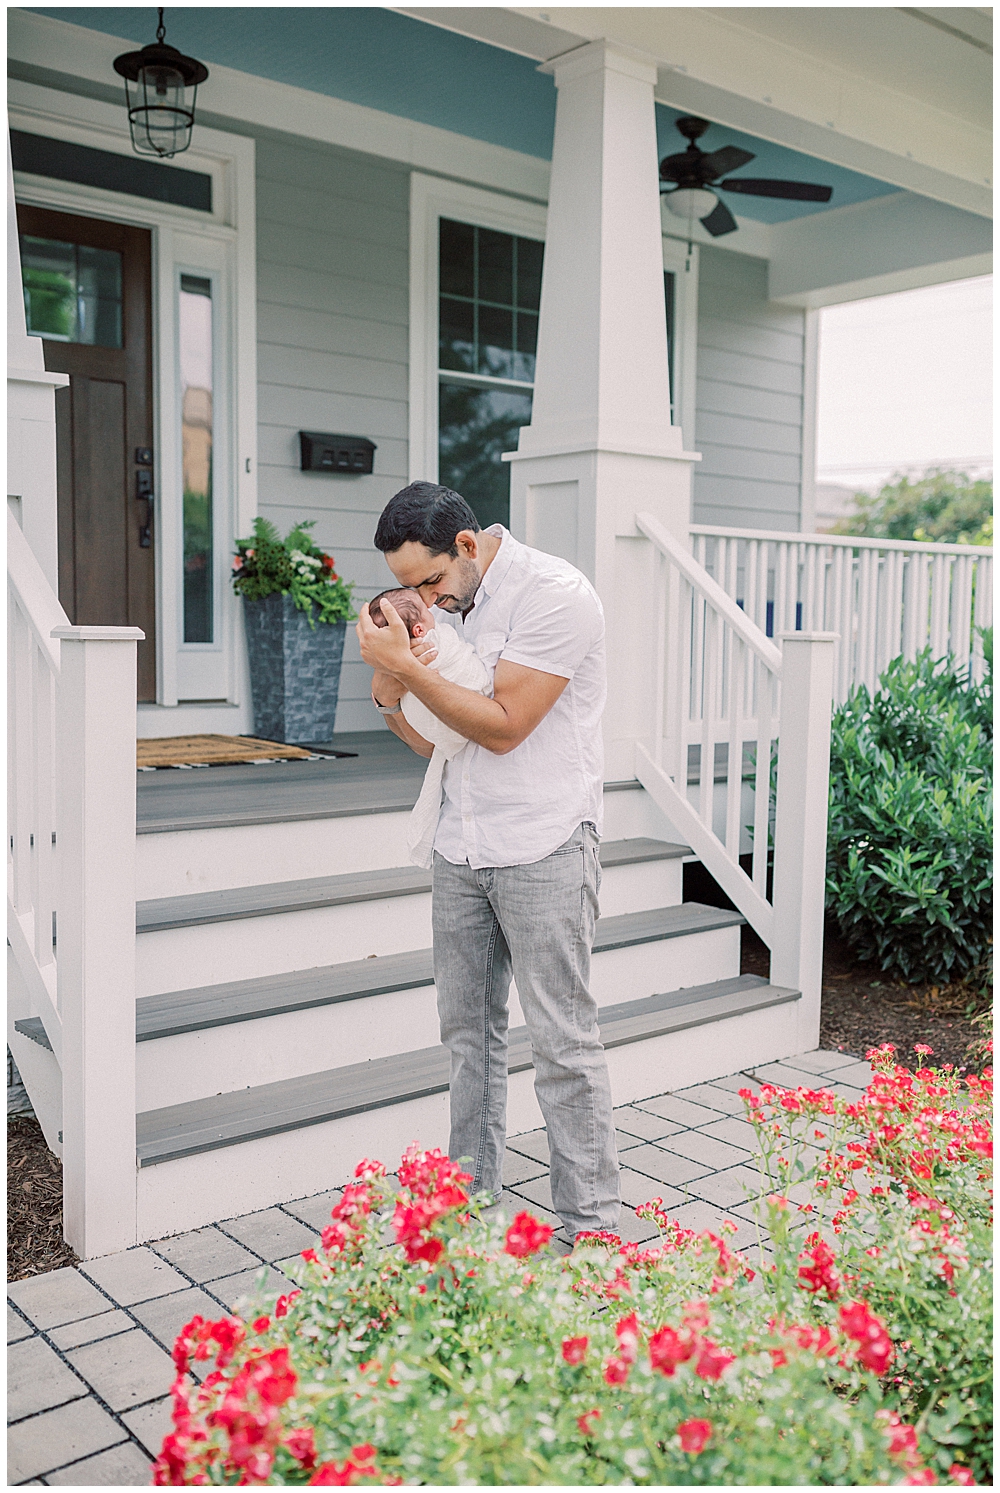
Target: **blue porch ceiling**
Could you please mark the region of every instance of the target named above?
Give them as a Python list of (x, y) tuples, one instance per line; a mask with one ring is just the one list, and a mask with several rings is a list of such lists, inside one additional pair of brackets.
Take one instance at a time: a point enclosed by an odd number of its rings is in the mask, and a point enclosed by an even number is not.
[[(366, 106), (545, 159), (551, 158), (556, 93), (551, 78), (538, 72), (533, 60), (379, 7), (245, 8), (207, 6), (168, 9), (165, 14), (168, 41), (205, 61)], [(709, 152), (728, 142), (754, 152), (756, 159), (734, 175), (800, 180), (833, 186), (833, 197), (828, 205), (726, 195), (727, 203), (740, 216), (765, 223), (777, 223), (896, 192), (893, 185), (715, 124), (699, 142)], [(29, 7), (34, 12), (141, 44), (154, 39), (157, 18), (155, 8), (73, 7)], [(657, 104), (659, 156), (681, 150), (686, 143), (673, 127), (681, 112)]]

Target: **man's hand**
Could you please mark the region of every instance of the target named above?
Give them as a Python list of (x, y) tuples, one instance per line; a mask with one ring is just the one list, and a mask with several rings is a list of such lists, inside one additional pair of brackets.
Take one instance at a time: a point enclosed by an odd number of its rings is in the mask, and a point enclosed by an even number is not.
[(361, 609), (356, 628), (362, 659), (379, 674), (389, 674), (401, 680), (403, 673), (412, 660), (410, 637), (403, 621), (387, 599), (382, 599), (382, 610), (388, 624), (385, 628), (379, 628), (371, 620), (367, 603)]

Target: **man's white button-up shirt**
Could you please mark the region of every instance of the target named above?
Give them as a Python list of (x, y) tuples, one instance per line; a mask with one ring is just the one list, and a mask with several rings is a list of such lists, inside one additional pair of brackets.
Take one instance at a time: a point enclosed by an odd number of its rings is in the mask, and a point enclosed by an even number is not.
[(568, 562), (519, 543), (499, 524), (485, 531), (502, 539), (500, 548), (487, 569), (468, 617), (446, 616), (492, 671), (501, 658), (569, 681), (553, 707), (523, 743), (506, 755), (497, 755), (471, 742), (445, 766), (443, 802), (434, 847), (448, 861), (477, 868), (528, 864), (544, 858), (565, 842), (582, 821), (592, 821), (600, 832), (603, 808), (603, 751), (601, 720), (606, 694), (605, 629), (601, 602), (587, 578)]

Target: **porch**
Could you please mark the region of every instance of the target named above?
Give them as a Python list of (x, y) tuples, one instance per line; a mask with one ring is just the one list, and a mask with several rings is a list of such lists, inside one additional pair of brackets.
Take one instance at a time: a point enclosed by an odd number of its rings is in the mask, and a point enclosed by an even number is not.
[[(174, 1371), (168, 1355), (179, 1329), (197, 1313), (209, 1320), (233, 1309), (248, 1296), (269, 1301), (294, 1285), (288, 1274), (302, 1249), (313, 1246), (339, 1193), (334, 1189), (294, 1200), (13, 1285), (8, 1288), (9, 1412), (8, 1475), (12, 1484), (113, 1485), (148, 1482), (149, 1467), (171, 1425), (169, 1387)], [(791, 1086), (828, 1087), (852, 1100), (860, 1097), (869, 1077), (869, 1065), (837, 1052), (814, 1051), (623, 1105), (615, 1110), (624, 1202), (620, 1231), (623, 1240), (643, 1241), (656, 1236), (655, 1226), (636, 1217), (635, 1206), (658, 1196), (683, 1227), (718, 1231), (727, 1220), (735, 1227), (732, 1242), (754, 1263), (759, 1245), (753, 1200), (761, 1189), (753, 1158), (755, 1140), (737, 1091), (769, 1080)], [(548, 1186), (548, 1152), (544, 1129), (510, 1136), (504, 1164), (503, 1210), (511, 1214), (525, 1208), (557, 1229)], [(557, 1238), (553, 1246), (566, 1253), (568, 1245)]]

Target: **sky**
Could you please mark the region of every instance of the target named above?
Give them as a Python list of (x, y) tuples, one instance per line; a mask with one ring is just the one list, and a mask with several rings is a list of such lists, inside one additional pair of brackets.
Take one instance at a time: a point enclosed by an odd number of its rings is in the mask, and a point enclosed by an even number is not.
[(920, 471), (935, 464), (992, 471), (992, 276), (985, 276), (822, 309), (820, 314), (817, 481), (862, 488), (877, 487), (896, 470)]

